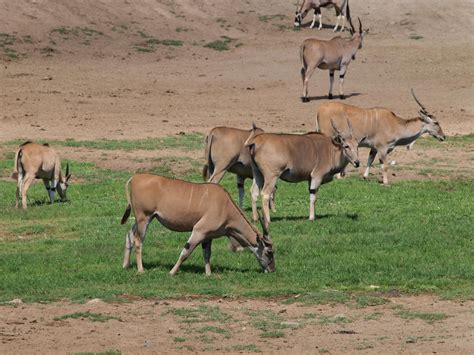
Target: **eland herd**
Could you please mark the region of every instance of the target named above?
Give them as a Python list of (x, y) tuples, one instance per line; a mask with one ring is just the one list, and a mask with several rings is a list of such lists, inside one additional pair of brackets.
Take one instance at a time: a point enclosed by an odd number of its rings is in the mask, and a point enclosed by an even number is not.
[[(419, 101), (412, 89), (413, 98), (420, 108), (417, 116), (410, 119), (401, 118), (388, 109), (379, 107), (366, 109), (338, 102), (326, 102), (319, 105), (316, 118), (316, 130), (305, 134), (269, 133), (255, 125), (249, 130), (227, 127), (214, 127), (205, 138), (205, 163), (202, 173), (205, 183), (196, 183), (149, 174), (135, 174), (125, 184), (127, 204), (121, 223), (125, 224), (133, 210), (135, 222), (125, 237), (123, 268), (129, 267), (131, 250), (135, 247), (137, 271), (143, 273), (142, 250), (146, 231), (150, 222), (155, 218), (169, 230), (192, 233), (170, 273), (174, 275), (197, 246), (202, 245), (206, 276), (211, 274), (210, 263), (212, 240), (226, 235), (234, 248), (241, 247), (248, 248), (255, 256), (264, 272), (275, 271), (273, 244), (269, 236), (270, 208), (275, 212), (275, 194), (278, 179), (292, 183), (307, 182), (309, 194), (309, 220), (314, 220), (316, 195), (321, 185), (333, 180), (334, 176), (342, 177), (348, 164), (359, 167), (358, 147), (371, 148), (363, 178), (368, 178), (370, 168), (377, 154), (381, 163), (383, 184), (388, 186), (387, 157), (397, 146), (412, 147), (418, 137), (426, 133), (443, 142), (445, 136), (438, 122)], [(358, 31), (354, 28), (350, 15), (349, 0), (304, 0), (297, 8), (294, 23), (298, 28), (309, 11), (315, 10), (310, 28), (314, 28), (317, 15), (319, 19), (318, 30), (322, 28), (321, 8), (335, 7), (337, 21), (334, 31), (345, 31), (346, 18), (350, 26), (348, 38), (337, 36), (329, 40), (311, 38), (304, 40), (300, 47), (301, 75), (303, 82), (302, 102), (309, 102), (308, 81), (316, 68), (329, 71), (329, 100), (333, 99), (332, 91), (335, 71), (340, 71), (340, 99), (344, 100), (343, 84), (348, 65), (362, 46), (363, 39), (370, 30), (362, 28), (362, 22), (358, 18)], [(21, 199), (23, 209), (27, 209), (27, 192), (34, 179), (43, 179), (50, 203), (54, 202), (56, 190), (62, 200), (66, 200), (66, 193), (71, 175), (68, 163), (63, 176), (59, 155), (47, 144), (40, 145), (29, 141), (21, 144), (15, 155), (13, 177), (17, 182), (16, 209)], [(251, 195), (253, 221), (260, 221), (262, 233), (250, 222), (243, 211), (244, 179), (252, 179)], [(239, 205), (235, 203), (230, 195), (219, 183), (227, 171), (236, 175), (239, 194)], [(263, 217), (257, 208), (257, 199), (261, 196)]]

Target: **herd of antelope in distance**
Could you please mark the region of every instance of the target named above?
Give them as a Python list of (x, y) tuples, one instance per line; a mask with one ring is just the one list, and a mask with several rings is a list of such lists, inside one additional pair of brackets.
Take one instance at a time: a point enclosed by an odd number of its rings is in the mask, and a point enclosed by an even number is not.
[[(315, 119), (316, 130), (305, 134), (269, 133), (255, 125), (249, 130), (230, 127), (215, 127), (207, 135), (205, 141), (205, 163), (202, 173), (205, 183), (196, 183), (149, 174), (135, 174), (125, 184), (127, 206), (121, 222), (125, 223), (133, 210), (135, 222), (125, 237), (124, 268), (129, 267), (131, 250), (135, 248), (138, 272), (143, 272), (142, 249), (148, 224), (155, 218), (168, 229), (191, 234), (170, 274), (174, 274), (198, 245), (202, 245), (206, 275), (211, 273), (210, 263), (212, 240), (222, 236), (228, 236), (233, 246), (247, 247), (254, 255), (265, 273), (275, 271), (273, 244), (269, 236), (270, 209), (274, 210), (277, 179), (292, 183), (307, 182), (309, 194), (309, 219), (314, 220), (316, 195), (321, 185), (331, 181), (335, 175), (343, 176), (348, 163), (359, 168), (358, 146), (371, 149), (363, 177), (368, 179), (370, 167), (378, 153), (381, 166), (383, 185), (388, 185), (387, 157), (397, 145), (411, 147), (418, 137), (426, 133), (443, 142), (445, 136), (437, 120), (418, 99), (412, 89), (411, 93), (419, 109), (418, 116), (409, 119), (401, 118), (388, 109), (380, 107), (366, 109), (338, 102), (325, 102), (319, 105)], [(320, 17), (318, 30), (322, 28), (321, 8), (333, 6), (336, 10), (337, 20), (334, 30), (344, 31), (346, 18), (349, 24), (350, 37), (336, 36), (329, 40), (308, 38), (300, 46), (301, 74), (303, 85), (302, 102), (308, 102), (308, 80), (316, 68), (329, 71), (329, 100), (333, 99), (332, 90), (335, 70), (340, 72), (340, 100), (345, 99), (343, 88), (344, 76), (350, 61), (354, 59), (368, 30), (362, 29), (362, 22), (358, 18), (358, 31), (354, 28), (350, 15), (349, 0), (304, 0), (295, 13), (295, 26), (300, 26), (307, 13), (313, 8), (314, 16), (310, 29), (315, 27), (316, 14)], [(47, 144), (42, 145), (27, 141), (16, 152), (12, 177), (17, 180), (16, 208), (21, 200), (23, 209), (27, 209), (27, 192), (34, 179), (42, 179), (52, 204), (57, 190), (62, 200), (66, 200), (66, 193), (71, 175), (68, 163), (64, 176), (60, 170), (61, 163), (58, 154)], [(248, 220), (243, 211), (244, 179), (252, 179), (251, 196), (253, 221), (260, 221), (262, 233)], [(239, 194), (239, 205), (235, 203), (228, 192), (218, 184), (227, 171), (236, 175)], [(257, 200), (261, 195), (263, 216), (257, 208)]]

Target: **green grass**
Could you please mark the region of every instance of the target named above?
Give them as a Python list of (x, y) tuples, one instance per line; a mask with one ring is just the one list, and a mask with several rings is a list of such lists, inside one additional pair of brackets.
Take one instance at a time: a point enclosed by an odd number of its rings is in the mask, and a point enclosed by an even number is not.
[(275, 15), (265, 15), (259, 16), (259, 20), (266, 23), (270, 21), (276, 20), (280, 20), (281, 21), (286, 19), (288, 17), (286, 16), (281, 14), (277, 14)]
[[(236, 41), (235, 39), (225, 36), (221, 36), (222, 39), (211, 42), (204, 45), (204, 47), (212, 49), (219, 51), (223, 51), (228, 50), (230, 49), (230, 45), (231, 43)], [(236, 43), (234, 47), (238, 47), (242, 45), (241, 43)]]
[[(105, 150), (124, 150), (128, 151), (135, 150), (180, 149), (187, 151), (202, 149), (204, 140), (204, 136), (199, 133), (190, 133), (158, 138), (149, 138), (138, 140), (92, 140), (79, 140), (69, 139), (62, 141), (51, 140), (47, 141), (39, 140), (34, 142), (40, 143), (44, 143), (48, 142), (51, 146), (80, 147)], [(17, 145), (22, 144), (25, 140), (15, 140), (4, 143), (7, 145)]]
[(119, 320), (119, 318), (111, 316), (104, 315), (87, 311), (88, 312), (78, 312), (67, 314), (64, 315), (59, 317), (55, 317), (54, 320), (76, 319), (87, 319), (94, 322), (104, 322), (112, 319)]
[(444, 320), (448, 318), (448, 315), (447, 315), (443, 313), (421, 312), (406, 310), (400, 310), (400, 311), (396, 313), (396, 314), (402, 318), (407, 319), (421, 319), (431, 323)]
[(424, 137), (420, 138), (416, 141), (415, 146), (424, 147), (434, 147), (441, 148), (445, 147), (450, 148), (454, 147), (459, 148), (470, 148), (472, 151), (474, 148), (474, 134), (468, 134), (466, 135), (458, 135), (448, 136), (445, 141), (441, 142), (431, 137)]
[(137, 31), (137, 33), (143, 40), (143, 41), (132, 46), (136, 51), (141, 52), (156, 52), (158, 45), (171, 46), (178, 46), (178, 47), (183, 45), (183, 41), (180, 40), (168, 39), (161, 40), (147, 34), (142, 31)]
[[(316, 210), (318, 219), (313, 222), (308, 221), (308, 197), (306, 184), (279, 183), (277, 195), (277, 210), (270, 228), (275, 247), (276, 273), (263, 274), (253, 255), (249, 252), (233, 253), (228, 251), (226, 238), (217, 239), (213, 244), (212, 264), (213, 276), (205, 277), (201, 252), (197, 248), (174, 278), (168, 275), (190, 233), (171, 232), (155, 222), (150, 225), (144, 247), (144, 274), (137, 274), (134, 262), (129, 270), (122, 270), (123, 239), (132, 224), (120, 226), (120, 220), (125, 208), (124, 184), (131, 172), (98, 169), (94, 164), (70, 161), (73, 174), (67, 202), (48, 205), (43, 184), (34, 184), (29, 193), (29, 210), (14, 210), (15, 182), (5, 179), (0, 180), (0, 293), (0, 303), (19, 297), (26, 302), (66, 299), (79, 301), (92, 298), (112, 300), (130, 295), (157, 298), (178, 297), (189, 294), (206, 296), (285, 297), (291, 302), (325, 303), (353, 301), (361, 306), (383, 302), (367, 289), (369, 285), (379, 285), (378, 292), (393, 290), (409, 293), (427, 292), (460, 299), (473, 299), (474, 267), (472, 179), (462, 179), (443, 181), (404, 181), (385, 188), (374, 182), (367, 182), (351, 177), (325, 185), (320, 190)], [(87, 146), (104, 149), (150, 149), (161, 146), (157, 139), (134, 141), (63, 141), (63, 145)], [(226, 315), (217, 310), (197, 308), (193, 316), (183, 316), (183, 321), (199, 322), (212, 316), (219, 322), (225, 321)], [(171, 144), (180, 148), (179, 140), (194, 137), (183, 146), (196, 147), (203, 142), (202, 135), (170, 136)], [(0, 174), (5, 177), (10, 174), (13, 164), (10, 154), (0, 161)], [(236, 200), (235, 176), (228, 175), (222, 182)], [(200, 181), (199, 162), (195, 162), (195, 171), (186, 173), (189, 180)], [(245, 213), (251, 215), (247, 206)], [(245, 205), (249, 205), (247, 195)]]

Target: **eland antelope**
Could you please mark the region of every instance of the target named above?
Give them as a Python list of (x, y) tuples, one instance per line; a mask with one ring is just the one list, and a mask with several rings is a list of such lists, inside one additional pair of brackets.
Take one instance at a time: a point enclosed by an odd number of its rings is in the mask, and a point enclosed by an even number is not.
[(187, 259), (198, 245), (202, 244), (206, 275), (211, 275), (210, 261), (212, 240), (218, 237), (227, 236), (238, 242), (242, 247), (246, 247), (252, 251), (265, 272), (271, 272), (275, 269), (272, 243), (268, 235), (267, 225), (261, 220), (263, 231), (263, 235), (247, 220), (244, 214), (234, 202), (226, 190), (217, 184), (207, 183), (195, 183), (148, 174), (137, 174), (128, 180), (125, 186), (128, 205), (120, 223), (125, 224), (133, 208), (135, 223), (125, 238), (125, 248), (123, 268), (128, 268), (130, 261), (130, 252), (134, 246), (136, 250), (136, 260), (138, 272), (143, 272), (142, 255), (142, 246), (148, 224), (155, 218), (164, 226), (171, 230), (181, 232), (192, 232), (170, 274), (175, 275), (183, 261)]
[(342, 25), (340, 29), (341, 31), (345, 31), (345, 22), (346, 18), (350, 20), (349, 0), (304, 0), (299, 9), (297, 4), (297, 10), (295, 14), (294, 24), (296, 27), (300, 27), (303, 19), (311, 9), (315, 9), (314, 10), (313, 20), (310, 26), (311, 29), (315, 27), (316, 19), (317, 14), (319, 18), (319, 25), (318, 29), (321, 30), (322, 26), (322, 22), (321, 7), (329, 7), (333, 6), (335, 8), (337, 19), (337, 21), (333, 31), (336, 32), (339, 25), (340, 20), (342, 19)]
[(253, 130), (257, 133), (263, 133), (263, 129), (257, 128), (254, 123), (252, 130), (245, 130), (228, 127), (214, 127), (205, 138), (205, 155), (206, 163), (203, 168), (202, 174), (204, 179), (213, 183), (219, 183), (227, 171), (236, 174), (239, 193), (239, 206), (243, 209), (244, 189), (244, 183), (246, 178), (253, 178), (251, 166), (249, 149), (244, 146), (244, 143)]
[(419, 106), (419, 116), (411, 119), (404, 119), (398, 116), (388, 109), (379, 107), (366, 109), (341, 103), (331, 102), (325, 103), (319, 106), (316, 119), (317, 127), (317, 131), (329, 135), (334, 133), (332, 123), (333, 121), (338, 125), (347, 120), (352, 124), (354, 138), (366, 137), (359, 146), (370, 148), (367, 166), (363, 176), (366, 180), (369, 175), (369, 170), (378, 152), (381, 165), (384, 185), (388, 185), (388, 179), (386, 159), (396, 146), (404, 146), (411, 147), (420, 136), (426, 133), (441, 141), (445, 140), (445, 135), (440, 125), (433, 115), (429, 113), (416, 97), (412, 89), (412, 94), (415, 101)]
[(274, 134), (264, 133), (250, 136), (245, 145), (249, 147), (252, 160), (252, 169), (256, 188), (252, 190), (252, 202), (253, 218), (257, 219), (256, 202), (260, 190), (262, 197), (262, 205), (266, 221), (270, 223), (270, 217), (268, 205), (269, 199), (278, 178), (288, 182), (295, 183), (307, 181), (309, 186), (310, 200), (310, 209), (309, 220), (315, 220), (314, 206), (319, 185), (332, 181), (334, 175), (342, 170), (349, 163), (359, 167), (358, 151), (357, 149), (359, 142), (354, 139), (351, 133), (350, 123), (348, 121), (349, 134), (344, 135), (333, 125), (336, 135), (331, 137), (318, 133), (308, 133), (303, 135), (291, 134)]
[(55, 192), (57, 190), (62, 201), (66, 200), (66, 192), (71, 175), (69, 172), (69, 163), (66, 167), (65, 177), (61, 173), (61, 163), (58, 154), (47, 144), (40, 145), (29, 141), (20, 145), (15, 155), (14, 170), (11, 177), (17, 180), (16, 199), (15, 207), (18, 208), (19, 200), (21, 195), (23, 209), (27, 209), (27, 193), (32, 182), (36, 179), (42, 179), (45, 187), (48, 193), (51, 205), (54, 202)]
[(336, 70), (340, 71), (340, 98), (345, 99), (343, 88), (344, 77), (346, 73), (349, 64), (351, 60), (355, 60), (355, 56), (357, 51), (362, 48), (363, 39), (365, 35), (369, 30), (362, 30), (362, 25), (359, 18), (359, 31), (355, 32), (354, 28), (350, 20), (352, 38), (347, 39), (336, 36), (329, 40), (320, 40), (315, 38), (311, 38), (304, 40), (300, 48), (301, 71), (301, 75), (303, 83), (303, 91), (302, 102), (309, 102), (308, 93), (308, 81), (316, 68), (325, 70), (329, 70), (329, 76), (330, 82), (328, 99), (333, 99), (332, 91), (334, 79), (334, 73)]

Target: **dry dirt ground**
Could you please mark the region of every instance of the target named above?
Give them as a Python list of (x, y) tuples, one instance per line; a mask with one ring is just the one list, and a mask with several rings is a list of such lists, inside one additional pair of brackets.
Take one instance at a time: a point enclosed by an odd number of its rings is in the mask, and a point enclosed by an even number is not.
[[(288, 1), (203, 0), (189, 1), (125, 1), (0, 0), (0, 142), (16, 139), (140, 139), (194, 131), (204, 133), (217, 124), (248, 128), (253, 121), (268, 131), (301, 132), (314, 129), (316, 108), (327, 98), (328, 73), (316, 71), (310, 82), (311, 103), (303, 104), (300, 100), (302, 88), (299, 72), (299, 44), (309, 36), (328, 38), (334, 35), (328, 25), (321, 32), (304, 27), (300, 32), (292, 29), (294, 5)], [(473, 353), (473, 303), (440, 301), (430, 296), (390, 298), (388, 304), (360, 309), (342, 305), (301, 307), (272, 301), (169, 300), (157, 302), (140, 300), (123, 304), (94, 303), (81, 305), (68, 303), (4, 306), (0, 308), (0, 353), (105, 351), (118, 350), (126, 353), (192, 351), (347, 353), (359, 351), (377, 353)], [(408, 1), (351, 0), (352, 17), (359, 16), (371, 32), (346, 75), (345, 91), (348, 103), (367, 107), (384, 105), (403, 117), (414, 117), (418, 110), (408, 90), (413, 87), (421, 101), (439, 120), (447, 135), (473, 133), (473, 95), (474, 57), (473, 34), (474, 3), (470, 1)], [(457, 149), (445, 148), (441, 144), (408, 152), (400, 149), (392, 158), (408, 166), (437, 163), (448, 165), (444, 178), (457, 169), (460, 175), (472, 175), (472, 147)], [(62, 149), (72, 159), (90, 160), (111, 168), (144, 168), (141, 164), (130, 165), (136, 156), (143, 158), (181, 154), (175, 152), (106, 152), (89, 149)], [(215, 306), (230, 318), (184, 322), (186, 312), (202, 305)], [(254, 322), (260, 319), (282, 323), (284, 336), (262, 337)], [(419, 318), (407, 319), (397, 315), (400, 309), (447, 314), (447, 319), (430, 322)], [(88, 311), (113, 316), (105, 322), (92, 322), (90, 318), (53, 320), (61, 315)], [(430, 173), (413, 174), (408, 167), (391, 179), (431, 177)], [(230, 50), (218, 51), (204, 46), (216, 40), (224, 41)], [(334, 24), (333, 10), (323, 10), (323, 22)]]
[[(0, 353), (66, 353), (112, 351), (119, 351), (123, 353), (226, 352), (300, 353), (315, 354), (322, 353), (421, 354), (469, 354), (474, 349), (473, 324), (474, 302), (457, 303), (439, 300), (430, 296), (406, 297), (391, 297), (387, 304), (360, 308), (340, 304), (307, 306), (296, 303), (286, 305), (279, 301), (241, 300), (170, 300), (166, 301), (138, 300), (128, 303), (104, 303), (99, 300), (92, 300), (85, 304), (64, 303), (5, 306), (0, 308)], [(100, 314), (101, 320), (92, 317)], [(422, 319), (422, 314), (429, 315)]]

